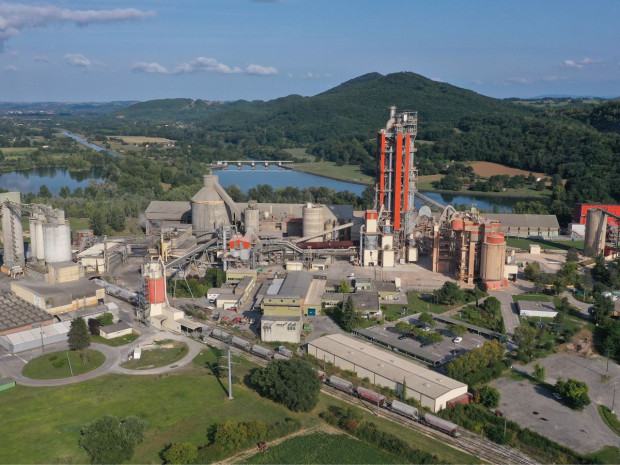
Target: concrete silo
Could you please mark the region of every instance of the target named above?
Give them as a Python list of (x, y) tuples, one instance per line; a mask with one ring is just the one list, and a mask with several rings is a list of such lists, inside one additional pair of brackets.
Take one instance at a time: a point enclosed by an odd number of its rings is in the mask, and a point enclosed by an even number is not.
[(65, 219), (63, 210), (54, 210), (53, 215), (43, 227), (44, 258), (47, 263), (55, 263), (72, 261), (71, 238), (71, 232), (69, 223)]
[(9, 268), (15, 266), (25, 266), (24, 242), (23, 238), (22, 215), (20, 204), (21, 200), (21, 196), (19, 192), (0, 193), (0, 202), (2, 202), (2, 223), (4, 251), (4, 267)]
[(506, 242), (502, 233), (495, 233), (487, 234), (483, 243), (481, 253), (481, 262), (480, 275), (483, 281), (488, 283), (501, 282), (504, 278), (504, 271), (506, 248)]
[(192, 222), (193, 233), (198, 236), (208, 231), (212, 231), (223, 225), (230, 225), (232, 220), (241, 220), (241, 213), (235, 203), (223, 188), (218, 184), (218, 176), (214, 175), (203, 175), (203, 187), (191, 198)]
[(323, 241), (323, 236), (317, 234), (324, 232), (324, 209), (323, 205), (319, 205), (308, 203), (303, 207), (302, 216), (303, 237), (315, 235), (318, 236), (308, 239), (308, 242), (319, 242)]
[(603, 252), (605, 244), (607, 224), (607, 216), (604, 211), (597, 209), (591, 209), (587, 212), (585, 232), (584, 250), (588, 253), (596, 255)]
[(255, 202), (250, 202), (244, 212), (245, 234), (258, 234), (260, 226), (260, 212), (256, 206)]

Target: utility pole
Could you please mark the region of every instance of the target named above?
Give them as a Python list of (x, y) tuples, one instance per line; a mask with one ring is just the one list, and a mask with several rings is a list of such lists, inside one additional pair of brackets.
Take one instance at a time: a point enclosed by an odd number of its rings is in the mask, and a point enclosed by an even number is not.
[(70, 369), (71, 375), (73, 378), (74, 374), (73, 373), (71, 364), (69, 356), (69, 352), (66, 352), (66, 354), (68, 362)]
[(104, 235), (104, 255), (105, 271), (105, 275), (108, 276), (109, 276), (109, 259), (107, 251), (107, 235)]
[(614, 391), (612, 401), (611, 413), (616, 413), (614, 412), (615, 398), (616, 386), (614, 386)]
[(231, 358), (231, 354), (230, 345), (228, 345), (228, 375), (228, 382), (229, 386), (228, 395), (228, 399), (231, 400), (233, 399), (232, 390), (232, 371)]

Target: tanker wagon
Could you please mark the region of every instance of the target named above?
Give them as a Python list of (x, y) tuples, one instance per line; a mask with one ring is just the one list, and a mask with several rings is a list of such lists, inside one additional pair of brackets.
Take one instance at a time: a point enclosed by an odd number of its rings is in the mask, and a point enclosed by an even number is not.
[(353, 394), (354, 390), (354, 386), (353, 383), (333, 375), (327, 378), (327, 384), (337, 389), (341, 390), (350, 394)]
[(416, 421), (418, 417), (418, 410), (417, 408), (401, 402), (397, 400), (393, 400), (389, 407), (390, 410), (398, 414)]
[(273, 352), (269, 349), (256, 344), (252, 346), (251, 351), (252, 353), (268, 360), (272, 359), (273, 357)]
[(284, 346), (279, 346), (278, 349), (278, 353), (283, 356), (287, 358), (291, 358), (294, 354), (293, 352)]
[(228, 342), (230, 334), (217, 328), (212, 329), (211, 337), (212, 337), (221, 341)]
[(356, 391), (359, 398), (366, 400), (374, 404), (382, 407), (385, 405), (386, 397), (383, 395), (362, 387), (357, 387)]
[(441, 418), (429, 414), (425, 414), (422, 418), (423, 418), (425, 424), (446, 433), (453, 437), (457, 438), (461, 435), (458, 431), (458, 425)]
[(233, 336), (231, 340), (231, 344), (238, 348), (239, 348), (245, 351), (250, 351), (252, 345), (250, 342), (235, 336)]

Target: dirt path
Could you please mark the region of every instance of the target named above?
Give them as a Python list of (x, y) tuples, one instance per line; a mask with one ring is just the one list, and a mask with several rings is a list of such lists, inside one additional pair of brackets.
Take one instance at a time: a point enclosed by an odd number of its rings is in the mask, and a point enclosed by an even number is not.
[[(303, 428), (296, 432), (291, 434), (274, 440), (267, 443), (268, 447), (274, 447), (294, 437), (306, 435), (318, 432), (322, 432), (328, 434), (345, 434), (344, 432), (324, 423), (308, 428)], [(243, 463), (251, 457), (259, 453), (260, 453), (256, 446), (223, 460), (217, 463), (224, 465), (229, 465)]]

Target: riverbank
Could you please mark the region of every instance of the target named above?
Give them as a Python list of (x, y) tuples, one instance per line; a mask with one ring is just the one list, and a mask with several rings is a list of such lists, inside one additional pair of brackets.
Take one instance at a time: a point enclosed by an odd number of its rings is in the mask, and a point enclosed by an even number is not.
[(332, 162), (309, 162), (305, 163), (295, 163), (291, 169), (302, 173), (310, 174), (334, 180), (355, 184), (368, 186), (374, 184), (374, 178), (368, 175), (361, 173), (359, 165), (345, 165), (339, 166)]

